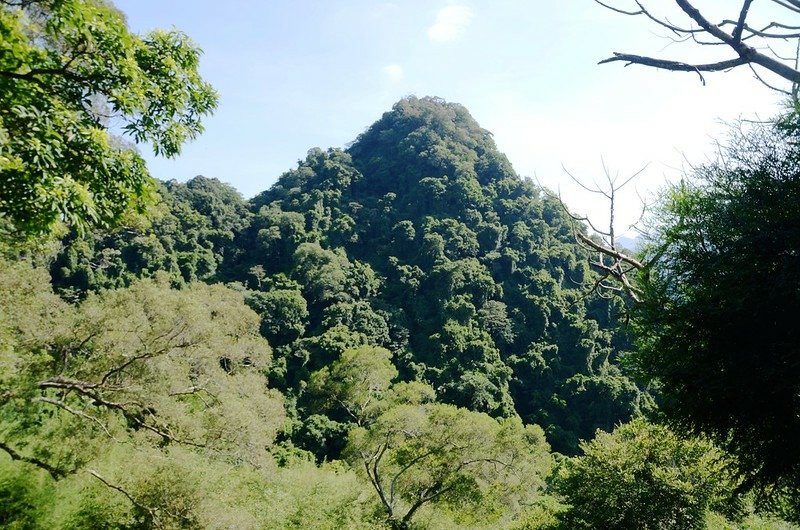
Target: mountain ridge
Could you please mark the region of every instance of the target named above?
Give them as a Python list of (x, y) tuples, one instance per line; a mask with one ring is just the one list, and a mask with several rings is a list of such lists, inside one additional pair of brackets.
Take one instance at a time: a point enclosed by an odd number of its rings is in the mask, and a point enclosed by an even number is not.
[[(321, 409), (304, 391), (310, 379), (352, 347), (369, 346), (388, 348), (402, 380), (432, 385), (438, 400), (498, 416), (519, 415), (525, 422), (542, 424), (554, 449), (574, 454), (579, 440), (590, 438), (598, 427), (609, 430), (647, 406), (649, 398), (620, 370), (617, 360), (629, 342), (617, 319), (624, 310), (619, 301), (598, 298), (580, 287), (593, 279), (584, 250), (574, 243), (572, 222), (556, 201), (516, 174), (505, 156), (463, 106), (435, 98), (407, 97), (397, 103), (347, 149), (315, 149), (269, 188), (249, 201), (232, 198), (230, 188), (212, 179), (198, 178), (184, 184), (168, 183), (163, 186), (164, 210), (147, 235), (98, 238), (92, 248), (68, 246), (54, 269), (62, 288), (93, 289), (92, 283), (103, 285), (104, 270), (128, 279), (162, 269), (171, 272), (176, 281), (223, 280), (243, 291), (250, 306), (260, 314), (262, 333), (274, 348), (275, 358), (269, 370), (269, 383), (290, 396), (288, 416), (299, 418), (297, 429), (286, 433), (288, 441), (323, 458), (336, 458), (351, 420), (342, 410)], [(75, 263), (96, 260), (106, 255), (112, 264), (102, 270)], [(84, 276), (76, 287), (76, 275), (59, 273), (78, 268)]]

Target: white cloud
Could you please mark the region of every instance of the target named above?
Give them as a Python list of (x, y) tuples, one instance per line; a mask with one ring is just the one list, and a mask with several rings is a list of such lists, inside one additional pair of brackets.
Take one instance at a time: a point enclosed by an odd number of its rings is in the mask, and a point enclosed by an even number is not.
[(393, 82), (398, 82), (404, 78), (404, 70), (400, 65), (396, 64), (390, 64), (383, 67), (383, 71), (389, 79)]
[(436, 42), (449, 42), (454, 40), (460, 36), (466, 28), (471, 20), (474, 16), (474, 12), (469, 7), (455, 4), (443, 8), (438, 11), (435, 23), (428, 30), (428, 35), (431, 41)]

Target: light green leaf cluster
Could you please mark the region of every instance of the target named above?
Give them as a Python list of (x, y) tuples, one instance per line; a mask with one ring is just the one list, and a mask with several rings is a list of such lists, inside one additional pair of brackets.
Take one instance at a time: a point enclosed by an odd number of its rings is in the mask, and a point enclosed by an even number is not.
[(497, 420), (487, 415), (448, 405), (434, 403), (419, 405), (400, 405), (388, 410), (367, 428), (359, 427), (351, 431), (345, 456), (356, 468), (363, 471), (373, 486), (389, 518), (400, 528), (408, 528), (418, 511), (431, 505), (438, 505), (462, 518), (474, 517), (499, 523), (501, 517), (511, 517), (524, 504), (541, 495), (551, 464), (551, 456), (542, 430), (536, 426), (524, 426), (517, 418)]
[(106, 226), (119, 221), (128, 210), (144, 208), (154, 194), (154, 184), (139, 153), (115, 139), (108, 126), (112, 118), (138, 143), (149, 142), (157, 154), (171, 156), (179, 153), (181, 145), (202, 132), (201, 118), (216, 108), (217, 94), (197, 73), (200, 50), (180, 31), (155, 31), (142, 37), (129, 32), (123, 14), (103, 0), (44, 0), (34, 2), (4, 3), (0, 11), (0, 143), (0, 173), (3, 183), (0, 193), (0, 217), (15, 236), (48, 233), (61, 221), (81, 229), (93, 226)]
[(560, 514), (561, 528), (578, 529), (702, 529), (706, 527), (706, 513), (713, 508), (736, 516), (741, 508), (735, 492), (740, 482), (734, 476), (732, 459), (703, 438), (682, 439), (665, 427), (648, 423), (640, 418), (618, 428), (612, 433), (598, 432), (594, 440), (582, 443), (583, 455), (566, 461), (556, 482), (556, 488), (566, 499), (570, 506)]
[(2, 376), (0, 390), (4, 398), (0, 408), (0, 440), (20, 461), (39, 462), (57, 476), (72, 472), (97, 456), (108, 443), (122, 442), (151, 447), (185, 445), (217, 459), (261, 467), (272, 464), (267, 452), (284, 420), (281, 394), (265, 388), (263, 372), (270, 361), (270, 348), (258, 334), (258, 316), (243, 304), (242, 296), (221, 286), (194, 285), (179, 291), (153, 281), (142, 281), (129, 288), (93, 295), (78, 306), (69, 306), (52, 295), (43, 273), (23, 263), (10, 264), (0, 263), (0, 333)]

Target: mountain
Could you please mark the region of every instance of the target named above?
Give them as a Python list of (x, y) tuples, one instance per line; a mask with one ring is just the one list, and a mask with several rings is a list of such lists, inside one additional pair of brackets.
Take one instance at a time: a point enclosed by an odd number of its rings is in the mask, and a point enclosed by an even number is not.
[(353, 419), (346, 409), (321, 403), (309, 389), (318, 374), (351, 348), (370, 346), (388, 348), (401, 380), (431, 385), (436, 400), (499, 416), (519, 415), (525, 422), (542, 425), (554, 450), (574, 454), (579, 440), (591, 438), (597, 428), (610, 430), (648, 404), (650, 399), (619, 369), (618, 360), (629, 344), (619, 321), (625, 309), (619, 301), (600, 298), (586, 290), (595, 277), (584, 250), (574, 243), (571, 220), (557, 201), (517, 175), (488, 132), (480, 127), (463, 106), (435, 98), (407, 97), (396, 104), (346, 149), (314, 149), (270, 188), (247, 202), (220, 181), (199, 177), (185, 184), (167, 182), (161, 189), (163, 201), (149, 225), (69, 240), (51, 270), (57, 287), (73, 296), (165, 270), (175, 285), (195, 280), (223, 281), (244, 292), (249, 305), (261, 315), (261, 333), (273, 346), (274, 360), (268, 371), (270, 385), (284, 391), (294, 426), (286, 429), (285, 441), (324, 458), (337, 458)]
[(643, 243), (641, 235), (628, 236), (630, 235), (624, 235), (616, 238), (616, 242), (617, 246), (627, 249), (634, 252), (639, 251)]

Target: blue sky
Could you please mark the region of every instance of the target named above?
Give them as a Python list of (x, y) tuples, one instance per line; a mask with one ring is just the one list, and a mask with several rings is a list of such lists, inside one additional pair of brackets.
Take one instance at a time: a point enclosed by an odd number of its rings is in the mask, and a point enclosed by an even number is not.
[[(482, 126), (491, 132), (520, 175), (534, 177), (551, 189), (560, 189), (572, 209), (600, 217), (604, 205), (572, 184), (561, 166), (586, 181), (602, 177), (601, 157), (612, 171), (627, 175), (650, 163), (635, 185), (642, 195), (652, 194), (666, 179), (674, 179), (688, 163), (701, 163), (713, 150), (712, 139), (725, 130), (720, 121), (755, 117), (768, 118), (779, 110), (780, 98), (754, 80), (748, 70), (706, 76), (707, 85), (703, 87), (696, 76), (614, 64), (599, 66), (595, 63), (616, 51), (698, 58), (702, 54), (690, 45), (672, 44), (642, 20), (611, 13), (590, 0), (381, 1), (116, 0), (134, 31), (175, 27), (187, 33), (205, 50), (200, 70), (221, 94), (220, 108), (206, 123), (206, 133), (174, 160), (148, 158), (152, 173), (159, 178), (185, 180), (199, 173), (231, 183), (247, 198), (269, 187), (281, 173), (295, 166), (310, 147), (343, 147), (401, 98), (409, 94), (439, 96), (465, 105)], [(623, 199), (622, 224), (637, 217), (638, 200), (632, 190)], [(724, 14), (730, 0), (697, 0), (697, 6)]]

